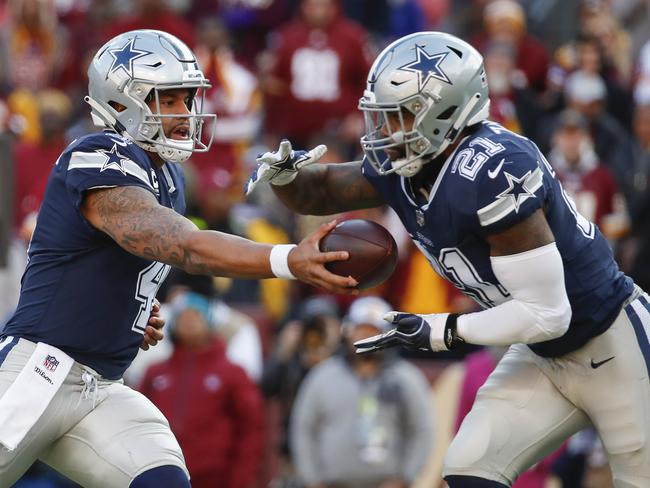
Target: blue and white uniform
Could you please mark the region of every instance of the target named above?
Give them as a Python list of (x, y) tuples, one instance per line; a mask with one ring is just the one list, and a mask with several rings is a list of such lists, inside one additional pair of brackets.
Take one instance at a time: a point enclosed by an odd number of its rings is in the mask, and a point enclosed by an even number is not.
[(563, 262), (565, 287), (573, 314), (565, 335), (542, 343), (512, 345), (477, 396), (477, 400), (448, 451), (445, 463), (445, 475), (468, 475), (494, 480), (509, 486), (519, 474), (555, 448), (571, 434), (591, 424), (596, 427), (607, 451), (617, 484), (634, 487), (650, 486), (650, 420), (646, 412), (650, 411), (650, 304), (648, 299), (618, 267), (606, 240), (596, 226), (580, 215), (534, 143), (487, 120), (465, 137), (443, 165), (427, 198), (417, 197), (408, 179), (395, 174), (380, 176), (366, 160), (362, 165), (363, 174), (398, 215), (418, 248), (425, 254), (436, 271), (485, 308), (494, 307), (511, 299), (507, 289), (497, 280), (492, 268), (487, 237), (509, 228), (543, 208)]
[[(40, 459), (84, 486), (125, 487), (143, 471), (159, 466), (177, 466), (187, 473), (181, 450), (164, 417), (144, 396), (124, 385), (120, 379), (139, 349), (157, 290), (169, 272), (169, 265), (134, 256), (123, 249), (109, 236), (93, 227), (83, 216), (80, 207), (85, 192), (92, 189), (125, 186), (137, 186), (151, 192), (161, 204), (182, 214), (185, 210), (183, 174), (179, 164), (167, 163), (157, 168), (143, 149), (112, 131), (85, 136), (75, 141), (62, 153), (52, 170), (29, 250), (29, 262), (23, 277), (19, 305), (0, 336), (0, 398), (20, 381), (14, 381), (34, 359), (37, 342), (53, 346), (73, 359), (74, 363), (55, 395), (15, 450), (0, 449), (0, 488), (11, 485), (36, 459)], [(46, 376), (60, 365), (53, 354), (45, 367), (40, 366)]]
[(72, 143), (61, 155), (52, 171), (29, 250), (29, 262), (22, 281), (22, 289), (18, 308), (4, 330), (4, 335), (22, 337), (34, 342), (45, 342), (62, 350), (79, 362), (92, 368), (108, 379), (118, 379), (134, 358), (140, 345), (156, 291), (169, 272), (169, 266), (132, 255), (123, 249), (109, 236), (93, 227), (84, 219), (79, 209), (85, 191), (95, 188), (122, 186), (137, 186), (152, 192), (161, 204), (183, 214), (185, 210), (183, 174), (178, 165), (167, 163), (160, 169), (153, 165), (143, 149), (114, 133), (104, 132), (83, 137)]
[(436, 271), (485, 308), (493, 307), (509, 299), (509, 294), (493, 274), (486, 236), (505, 230), (528, 217), (538, 209), (543, 208), (563, 259), (566, 288), (573, 312), (569, 332), (560, 338), (530, 346), (536, 353), (548, 357), (559, 356), (579, 348), (591, 338), (603, 332), (613, 322), (623, 302), (633, 291), (633, 282), (619, 270), (608, 244), (596, 226), (577, 213), (574, 203), (562, 188), (553, 170), (530, 140), (516, 135), (493, 122), (485, 122), (472, 135), (464, 139), (442, 168), (426, 203), (418, 204), (409, 186), (408, 180), (397, 175), (380, 176), (364, 161), (363, 173), (398, 215), (416, 245), (427, 257)]

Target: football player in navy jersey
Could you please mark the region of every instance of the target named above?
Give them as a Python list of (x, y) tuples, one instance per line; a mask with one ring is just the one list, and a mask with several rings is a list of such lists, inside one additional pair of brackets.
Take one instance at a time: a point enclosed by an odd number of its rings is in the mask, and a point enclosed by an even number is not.
[[(145, 397), (125, 386), (120, 378), (142, 344), (145, 349), (161, 337), (154, 296), (173, 265), (188, 272), (248, 278), (295, 277), (333, 292), (350, 292), (357, 282), (327, 272), (323, 263), (347, 258), (347, 253), (320, 253), (317, 242), (334, 224), (324, 225), (297, 245), (269, 246), (219, 232), (200, 231), (182, 215), (185, 209), (183, 172), (179, 165), (194, 152), (208, 150), (200, 135), (204, 119), (215, 116), (201, 113), (202, 91), (209, 86), (192, 53), (180, 40), (164, 32), (144, 30), (128, 32), (111, 40), (97, 52), (89, 68), (89, 103), (94, 121), (107, 129), (78, 139), (63, 152), (53, 167), (29, 251), (29, 262), (23, 278), (19, 305), (0, 336), (0, 487), (9, 487), (39, 458), (83, 486), (111, 487), (190, 487), (182, 452), (164, 417)], [(315, 155), (301, 153), (303, 162)]]
[(416, 245), (426, 255), (434, 269), (482, 307), (482, 311), (464, 314), (432, 313), (425, 316), (393, 311), (385, 317), (396, 326), (386, 333), (355, 343), (359, 353), (400, 345), (428, 351), (445, 351), (466, 343), (510, 348), (480, 391), (445, 457), (444, 476), (451, 488), (492, 488), (510, 486), (518, 475), (558, 447), (568, 436), (589, 425), (596, 427), (607, 452), (617, 487), (650, 487), (650, 342), (650, 305), (648, 296), (620, 271), (605, 240), (596, 226), (581, 216), (557, 180), (553, 170), (533, 142), (487, 120), (489, 109), (487, 82), (481, 55), (464, 41), (445, 33), (425, 32), (403, 37), (386, 48), (373, 63), (359, 107), (365, 115), (366, 133), (361, 142), (365, 155), (364, 161), (310, 166), (294, 158), (289, 141), (282, 142), (279, 150), (262, 156), (246, 187), (249, 193), (260, 181), (270, 181), (277, 196), (291, 209), (305, 214), (329, 214), (387, 204), (395, 210)]

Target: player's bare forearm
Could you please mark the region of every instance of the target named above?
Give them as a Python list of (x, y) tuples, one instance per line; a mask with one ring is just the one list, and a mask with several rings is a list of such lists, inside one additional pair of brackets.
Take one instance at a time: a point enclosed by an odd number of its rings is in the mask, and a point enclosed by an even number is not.
[(503, 256), (515, 254), (538, 248), (551, 243), (555, 240), (554, 236), (546, 220), (543, 210), (540, 209), (524, 220), (510, 228), (497, 234), (492, 235), (487, 238), (488, 243), (490, 246), (490, 254), (493, 256)]
[(304, 168), (300, 171), (294, 181), (287, 185), (279, 186), (271, 185), (276, 195), (287, 207), (300, 214), (319, 215), (327, 215), (359, 209), (377, 207), (385, 203), (379, 194), (361, 173), (361, 161), (353, 162), (333, 164), (318, 164)]
[(190, 273), (257, 278), (273, 277), (268, 258), (272, 246), (260, 244), (235, 236), (214, 231), (201, 231), (189, 220), (170, 209), (160, 205), (150, 191), (134, 186), (92, 190), (86, 195), (82, 207), (83, 214), (93, 226), (109, 235), (125, 250), (140, 257), (166, 263), (181, 268)]

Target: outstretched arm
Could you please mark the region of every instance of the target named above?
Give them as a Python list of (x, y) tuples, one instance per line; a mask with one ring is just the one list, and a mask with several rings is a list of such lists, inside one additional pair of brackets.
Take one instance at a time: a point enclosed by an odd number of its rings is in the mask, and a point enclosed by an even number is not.
[(571, 308), (565, 288), (563, 262), (555, 243), (553, 235), (544, 215), (543, 210), (539, 209), (529, 217), (510, 228), (487, 239), (490, 246), (492, 270), (499, 281), (509, 292), (511, 299), (493, 308), (474, 313), (459, 315), (446, 313), (422, 315), (392, 312), (386, 318), (397, 326), (389, 332), (356, 343), (357, 352), (367, 352), (400, 344), (425, 350), (441, 351), (453, 348), (459, 341), (480, 345), (508, 345), (516, 343), (535, 343), (560, 337), (567, 331), (571, 317)]
[(359, 209), (377, 207), (385, 203), (380, 195), (376, 190), (361, 173), (361, 161), (332, 164), (316, 164), (302, 169), (291, 183), (280, 186), (271, 184), (275, 193), (286, 206), (297, 213), (315, 215), (326, 215)]
[[(82, 214), (94, 227), (106, 233), (128, 252), (144, 258), (166, 263), (180, 268), (190, 273), (247, 278), (273, 278), (269, 257), (273, 246), (253, 242), (243, 238), (215, 231), (201, 231), (192, 222), (170, 209), (159, 204), (153, 194), (143, 188), (131, 186), (90, 190), (86, 193), (82, 206)], [(340, 277), (329, 273), (322, 265), (328, 261), (346, 259), (348, 253), (319, 253), (318, 240), (328, 232), (334, 225), (322, 227), (307, 238), (289, 254), (289, 268), (299, 279), (332, 292), (347, 293), (355, 284), (353, 279)]]
[(309, 151), (293, 150), (289, 140), (281, 140), (278, 150), (267, 152), (258, 156), (256, 166), (245, 185), (244, 189), (246, 194), (250, 194), (259, 183), (269, 182), (277, 195), (287, 207), (298, 213), (316, 215), (328, 215), (353, 210), (380, 206), (385, 202), (372, 185), (366, 180), (361, 171), (362, 161), (333, 164), (315, 164), (327, 151), (326, 145), (320, 145)]

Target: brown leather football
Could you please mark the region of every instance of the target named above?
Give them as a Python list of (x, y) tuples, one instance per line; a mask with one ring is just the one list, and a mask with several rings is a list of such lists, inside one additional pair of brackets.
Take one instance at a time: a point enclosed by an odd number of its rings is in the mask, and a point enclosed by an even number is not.
[(343, 276), (351, 276), (357, 280), (359, 289), (371, 288), (382, 283), (394, 272), (398, 259), (397, 247), (393, 237), (386, 229), (376, 222), (362, 219), (352, 219), (341, 222), (320, 241), (319, 246), (322, 251), (349, 251), (349, 260), (331, 262), (326, 265), (327, 269), (335, 274)]

